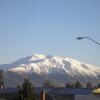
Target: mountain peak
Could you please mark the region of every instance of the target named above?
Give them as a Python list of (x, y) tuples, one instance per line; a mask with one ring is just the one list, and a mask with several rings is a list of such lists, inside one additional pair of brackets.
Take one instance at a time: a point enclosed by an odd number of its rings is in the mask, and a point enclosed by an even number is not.
[(31, 56), (39, 58), (45, 58), (46, 56), (42, 54), (39, 54), (35, 53)]

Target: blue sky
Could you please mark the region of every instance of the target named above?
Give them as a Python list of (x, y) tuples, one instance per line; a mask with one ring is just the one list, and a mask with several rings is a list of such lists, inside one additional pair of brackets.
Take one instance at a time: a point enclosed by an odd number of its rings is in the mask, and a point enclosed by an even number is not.
[(86, 39), (79, 41), (76, 40), (76, 37), (81, 36), (87, 36), (99, 42), (100, 42), (100, 0), (0, 0), (0, 64), (13, 62), (14, 61), (22, 57), (29, 56), (27, 55), (31, 55), (34, 53), (58, 55), (59, 56), (64, 56), (79, 60), (79, 61), (91, 64), (98, 66), (100, 66), (100, 46), (99, 46), (92, 42)]

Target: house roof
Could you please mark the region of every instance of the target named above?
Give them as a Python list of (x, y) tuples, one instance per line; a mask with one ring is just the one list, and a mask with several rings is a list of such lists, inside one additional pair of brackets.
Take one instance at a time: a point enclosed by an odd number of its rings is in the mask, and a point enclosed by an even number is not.
[[(80, 95), (87, 95), (91, 93), (92, 91), (92, 89), (84, 88), (44, 88), (44, 90), (46, 93), (59, 94), (67, 94)], [(10, 88), (5, 88), (1, 90), (0, 89), (0, 93), (18, 93), (18, 88), (8, 87)], [(35, 90), (36, 93), (39, 94), (40, 94), (43, 89), (43, 87), (36, 87)]]
[(84, 88), (61, 88), (63, 89), (58, 89), (54, 91), (53, 89), (52, 93), (57, 94), (68, 94), (81, 95), (87, 95), (91, 93), (92, 91), (92, 89)]
[(0, 89), (0, 93), (18, 93), (18, 89), (17, 88), (9, 87), (10, 88), (5, 88), (1, 90)]

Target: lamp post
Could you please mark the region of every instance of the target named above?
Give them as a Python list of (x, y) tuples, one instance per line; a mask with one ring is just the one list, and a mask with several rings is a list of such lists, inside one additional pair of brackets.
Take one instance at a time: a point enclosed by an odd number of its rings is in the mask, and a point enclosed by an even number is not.
[(75, 39), (80, 40), (85, 38), (88, 39), (97, 44), (100, 45), (100, 43), (99, 43), (96, 41), (88, 37), (78, 37)]

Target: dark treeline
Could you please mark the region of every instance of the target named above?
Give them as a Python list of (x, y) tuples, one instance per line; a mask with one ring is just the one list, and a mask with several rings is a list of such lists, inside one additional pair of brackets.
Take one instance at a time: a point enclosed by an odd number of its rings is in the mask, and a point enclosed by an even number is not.
[(66, 83), (65, 88), (100, 88), (100, 83), (96, 84), (98, 85), (94, 85), (90, 82), (87, 82), (85, 86), (79, 81), (78, 80), (74, 83)]

